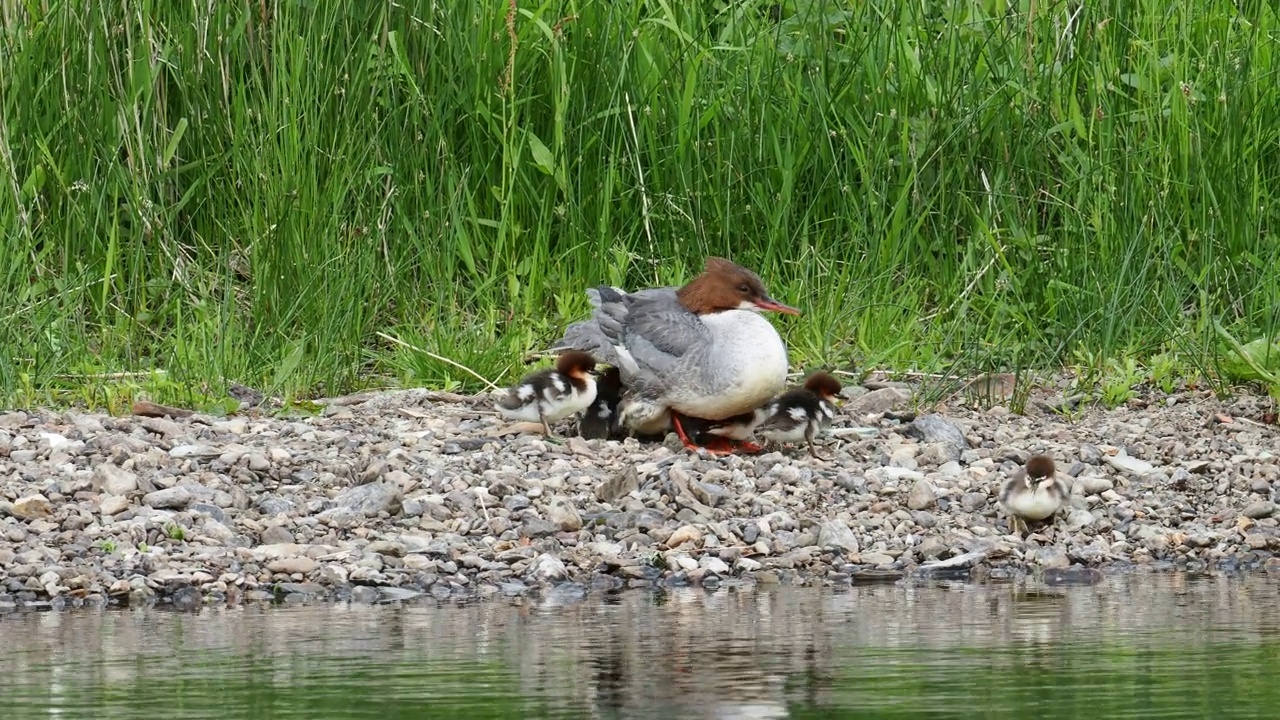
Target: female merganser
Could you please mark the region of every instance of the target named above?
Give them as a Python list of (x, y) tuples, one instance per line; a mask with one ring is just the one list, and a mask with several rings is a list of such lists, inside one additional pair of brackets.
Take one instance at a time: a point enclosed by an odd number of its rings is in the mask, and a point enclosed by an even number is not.
[(1044, 520), (1068, 504), (1069, 490), (1065, 482), (1058, 478), (1054, 461), (1048, 455), (1035, 455), (1028, 459), (1023, 468), (1018, 468), (1010, 479), (1003, 484), (999, 496), (999, 502), (1009, 516), (1011, 531), (1024, 533), (1027, 529), (1026, 520)]
[(569, 351), (560, 355), (554, 368), (548, 368), (528, 375), (509, 390), (507, 394), (496, 402), (495, 406), (499, 414), (506, 419), (532, 422), (540, 421), (546, 434), (551, 435), (549, 423), (571, 416), (587, 408), (596, 399), (597, 383), (592, 373), (596, 363), (589, 354), (577, 351)]
[(836, 413), (837, 399), (842, 387), (840, 382), (828, 373), (819, 371), (810, 375), (802, 386), (788, 391), (767, 406), (766, 417), (755, 426), (754, 431), (764, 438), (781, 443), (797, 443), (803, 440), (813, 457), (823, 460), (827, 459), (818, 453), (814, 445), (814, 438), (830, 424)]
[(619, 423), (648, 432), (670, 423), (687, 449), (703, 449), (691, 441), (681, 425), (681, 415), (715, 421), (755, 411), (785, 387), (788, 360), (786, 347), (773, 325), (758, 313), (766, 310), (798, 315), (800, 311), (770, 298), (758, 275), (723, 258), (708, 257), (704, 272), (681, 288), (659, 287), (628, 293), (616, 287), (602, 286), (586, 290), (595, 311), (589, 319), (572, 324), (554, 349), (586, 351), (601, 363), (618, 367), (626, 394), (619, 408)]

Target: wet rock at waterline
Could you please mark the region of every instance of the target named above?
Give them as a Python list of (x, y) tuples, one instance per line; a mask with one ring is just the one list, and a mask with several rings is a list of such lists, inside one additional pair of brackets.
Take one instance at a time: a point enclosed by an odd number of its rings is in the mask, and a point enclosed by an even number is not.
[[(811, 458), (803, 447), (725, 458), (698, 457), (669, 443), (612, 442), (571, 437), (572, 423), (561, 424), (559, 439), (508, 433), (484, 403), (409, 390), (336, 400), (319, 417), (115, 417), (74, 412), (0, 413), (0, 595), (6, 607), (170, 603), (179, 610), (240, 601), (411, 602), (542, 593), (567, 603), (591, 593), (650, 587), (882, 582), (908, 577), (1015, 577), (1023, 573), (1086, 578), (1109, 567), (1280, 572), (1280, 520), (1275, 493), (1280, 477), (1276, 428), (1244, 419), (1261, 416), (1265, 399), (1244, 397), (1224, 403), (1205, 395), (1182, 394), (1176, 403), (1138, 401), (1112, 411), (1088, 409), (1067, 420), (1033, 399), (1026, 414), (948, 406), (914, 419), (894, 413), (906, 392), (896, 387), (862, 393), (852, 412), (837, 416), (832, 430), (862, 428), (828, 438), (828, 461)], [(995, 498), (1001, 483), (1029, 454), (1052, 453), (1073, 494), (1053, 522), (1033, 523), (1026, 538), (1010, 535)]]

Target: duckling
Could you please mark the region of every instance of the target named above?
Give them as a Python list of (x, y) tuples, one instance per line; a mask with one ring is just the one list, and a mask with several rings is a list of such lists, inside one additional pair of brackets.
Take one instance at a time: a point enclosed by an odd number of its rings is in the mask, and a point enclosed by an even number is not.
[(828, 459), (818, 453), (813, 442), (816, 436), (830, 424), (834, 417), (838, 403), (837, 398), (842, 386), (838, 380), (828, 373), (820, 371), (810, 375), (802, 386), (785, 392), (765, 407), (765, 418), (754, 427), (754, 432), (768, 439), (783, 443), (805, 441), (812, 456), (821, 460)]
[(510, 389), (507, 394), (496, 402), (496, 410), (505, 419), (531, 422), (540, 420), (545, 434), (552, 435), (549, 423), (574, 415), (590, 406), (597, 396), (597, 383), (594, 374), (595, 361), (587, 352), (569, 351), (559, 355), (555, 369), (548, 368), (528, 375)]
[(606, 439), (619, 434), (618, 411), (623, 389), (621, 383), (619, 368), (609, 367), (602, 373), (597, 374), (596, 382), (597, 388), (596, 397), (584, 413), (578, 424), (580, 436), (587, 439)]
[(1058, 478), (1054, 461), (1049, 455), (1034, 455), (1027, 460), (1024, 467), (1015, 471), (1011, 478), (1004, 483), (999, 494), (999, 503), (1009, 516), (1011, 530), (1021, 533), (1027, 530), (1027, 520), (1042, 520), (1051, 516), (1068, 504), (1069, 490), (1065, 482)]
[(755, 428), (768, 418), (770, 405), (767, 404), (753, 411), (709, 423), (701, 432), (725, 439), (718, 443), (714, 440), (703, 445), (719, 451), (732, 447), (735, 442), (739, 450), (746, 453), (754, 453), (762, 450), (762, 446), (752, 441)]

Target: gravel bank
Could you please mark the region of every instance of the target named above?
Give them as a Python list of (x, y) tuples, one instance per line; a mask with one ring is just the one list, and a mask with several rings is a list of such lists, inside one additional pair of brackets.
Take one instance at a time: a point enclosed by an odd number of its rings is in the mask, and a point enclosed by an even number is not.
[[(43, 411), (0, 413), (0, 608), (165, 603), (188, 608), (211, 602), (410, 599), (541, 592), (572, 598), (623, 587), (754, 584), (843, 584), (919, 577), (1012, 578), (1032, 571), (1058, 582), (1094, 582), (1105, 569), (1280, 570), (1277, 489), (1276, 427), (1262, 423), (1270, 401), (1248, 396), (1221, 403), (1206, 392), (1139, 398), (1116, 410), (1089, 409), (1066, 417), (1046, 409), (1061, 401), (1051, 393), (1033, 396), (1024, 415), (952, 406), (913, 419), (903, 387), (853, 388), (824, 451), (832, 460), (813, 459), (801, 448), (719, 459), (694, 456), (675, 443), (645, 444), (509, 433), (483, 400), (405, 390), (336, 399), (316, 418), (252, 416), (164, 418)], [(1071, 506), (1054, 526), (1043, 526), (1024, 539), (1009, 534), (994, 500), (1001, 481), (1033, 452), (1050, 452), (1073, 488)]]

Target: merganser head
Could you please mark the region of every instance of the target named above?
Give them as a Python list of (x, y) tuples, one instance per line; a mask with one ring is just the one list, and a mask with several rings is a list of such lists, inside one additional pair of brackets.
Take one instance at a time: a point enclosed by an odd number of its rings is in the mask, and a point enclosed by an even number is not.
[(694, 313), (703, 314), (736, 309), (758, 311), (772, 311), (799, 316), (799, 310), (776, 301), (769, 295), (760, 279), (754, 272), (719, 257), (709, 257), (706, 261), (704, 272), (677, 291), (677, 297), (684, 307)]
[(1029, 458), (1026, 462), (1025, 467), (1025, 471), (1028, 478), (1034, 481), (1053, 477), (1056, 473), (1056, 467), (1052, 458), (1046, 455), (1036, 455)]
[(588, 353), (572, 350), (559, 355), (556, 366), (557, 372), (568, 377), (580, 380), (584, 379), (594, 370), (596, 363), (594, 358)]
[(817, 395), (828, 402), (834, 402), (842, 389), (841, 383), (833, 376), (823, 371), (818, 371), (811, 374), (804, 382), (804, 388)]

